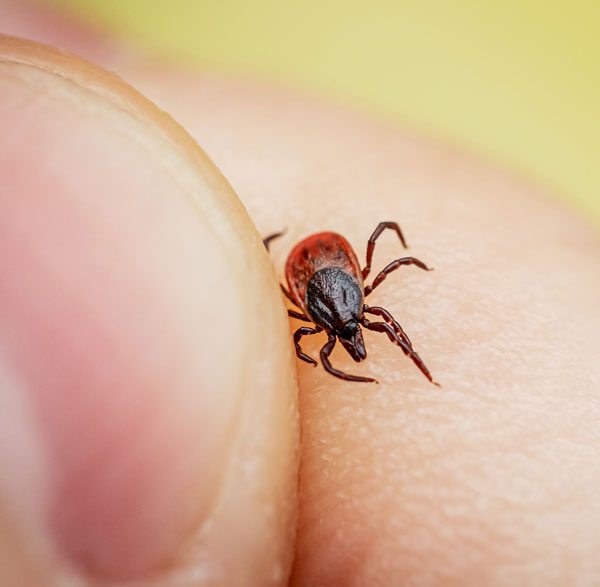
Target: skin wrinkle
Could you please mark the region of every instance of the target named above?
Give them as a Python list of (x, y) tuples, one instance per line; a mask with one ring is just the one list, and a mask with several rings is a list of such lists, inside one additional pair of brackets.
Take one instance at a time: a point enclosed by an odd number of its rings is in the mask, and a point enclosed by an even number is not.
[[(396, 526), (400, 527), (405, 527), (407, 523), (402, 523)], [(464, 524), (457, 524), (456, 526), (452, 526), (454, 527), (458, 526), (459, 527), (464, 527)], [(345, 467), (347, 470), (351, 470), (351, 465), (349, 465)], [(432, 477), (428, 475), (428, 479), (432, 479)], [(368, 488), (366, 491), (365, 489), (365, 493), (369, 492)], [(438, 525), (440, 524), (435, 524), (436, 527), (440, 526)], [(424, 510), (427, 511), (427, 507), (424, 508)], [(434, 477), (433, 477), (434, 480), (436, 478)], [(435, 485), (435, 482), (432, 484)], [(444, 458), (446, 457), (441, 457)]]

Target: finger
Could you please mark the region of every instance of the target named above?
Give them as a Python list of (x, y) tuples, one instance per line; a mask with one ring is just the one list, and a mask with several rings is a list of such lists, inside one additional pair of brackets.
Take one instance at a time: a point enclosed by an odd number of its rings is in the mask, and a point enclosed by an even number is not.
[[(281, 271), (288, 251), (299, 239), (319, 230), (335, 230), (348, 238), (363, 260), (368, 236), (380, 220), (398, 220), (414, 254), (437, 270), (428, 274), (405, 267), (389, 277), (368, 299), (395, 314), (442, 389), (433, 388), (399, 349), (377, 333), (365, 333), (368, 361), (358, 366), (341, 350), (331, 356), (336, 368), (379, 379), (379, 387), (343, 382), (300, 362), (302, 430), (301, 508), (294, 585), (548, 585), (581, 584), (598, 575), (599, 523), (597, 438), (600, 335), (597, 292), (600, 288), (598, 235), (547, 195), (468, 156), (352, 115), (257, 85), (219, 79), (172, 79), (169, 86), (150, 76), (140, 82), (164, 104), (172, 104), (226, 173), (264, 234), (288, 226), (286, 236), (272, 246), (272, 255)], [(396, 237), (383, 234), (374, 254), (374, 270), (402, 253)], [(313, 357), (325, 340), (319, 334), (306, 340), (303, 350)]]
[[(295, 375), (284, 307), (263, 245), (228, 184), (196, 144), (170, 118), (117, 78), (69, 55), (23, 41), (0, 36), (0, 276), (0, 399), (0, 427), (6, 441), (0, 442), (0, 510), (14, 513), (13, 531), (20, 537), (19, 551), (40, 564), (47, 582), (66, 573), (84, 577), (91, 583), (129, 579), (143, 585), (184, 584), (255, 585), (282, 584), (289, 568), (293, 528), (296, 458)], [(2, 566), (0, 578), (16, 571)]]

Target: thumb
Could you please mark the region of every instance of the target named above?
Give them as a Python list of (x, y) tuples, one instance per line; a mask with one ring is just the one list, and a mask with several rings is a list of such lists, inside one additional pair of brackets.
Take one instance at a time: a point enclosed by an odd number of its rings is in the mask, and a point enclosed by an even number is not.
[(144, 586), (173, 582), (173, 574), (194, 576), (183, 584), (264, 585), (284, 582), (290, 562), (293, 528), (296, 455), (295, 379), (285, 310), (263, 245), (229, 185), (189, 136), (166, 115), (114, 76), (66, 54), (12, 38), (0, 37), (0, 346), (0, 512), (10, 511), (24, 560), (35, 560), (46, 585), (54, 577), (73, 574), (89, 584), (137, 578)]

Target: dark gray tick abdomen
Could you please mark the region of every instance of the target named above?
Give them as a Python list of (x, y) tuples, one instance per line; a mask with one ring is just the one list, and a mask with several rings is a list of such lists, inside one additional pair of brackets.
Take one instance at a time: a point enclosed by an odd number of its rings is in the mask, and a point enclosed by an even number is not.
[(338, 267), (327, 267), (316, 271), (307, 284), (306, 297), (306, 305), (309, 316), (315, 323), (328, 330), (338, 331), (350, 320), (355, 320), (362, 314), (363, 300), (363, 292), (355, 277), (345, 272)]

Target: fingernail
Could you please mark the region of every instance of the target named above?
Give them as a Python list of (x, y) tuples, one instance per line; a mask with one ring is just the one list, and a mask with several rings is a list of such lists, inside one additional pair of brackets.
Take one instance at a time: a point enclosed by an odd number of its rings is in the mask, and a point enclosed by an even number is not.
[[(136, 578), (171, 561), (192, 532), (213, 508), (228, 453), (228, 439), (235, 419), (241, 384), (240, 366), (244, 342), (235, 330), (242, 319), (232, 251), (216, 192), (230, 190), (217, 173), (207, 179), (190, 162), (179, 146), (156, 130), (157, 125), (72, 82), (29, 65), (0, 61), (0, 184), (0, 320), (3, 357), (21, 380), (43, 448), (48, 489), (44, 501), (49, 534), (66, 560), (89, 575), (111, 578)], [(203, 174), (212, 174), (208, 162)]]

